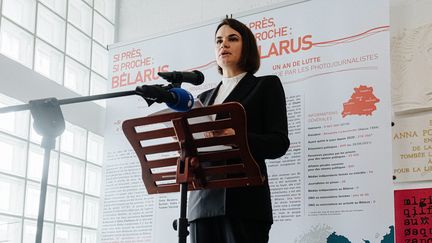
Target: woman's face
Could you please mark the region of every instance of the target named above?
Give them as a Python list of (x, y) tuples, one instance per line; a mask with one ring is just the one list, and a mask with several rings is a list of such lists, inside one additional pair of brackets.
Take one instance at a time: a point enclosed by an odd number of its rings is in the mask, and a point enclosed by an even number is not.
[(241, 56), (242, 46), (242, 39), (240, 33), (235, 30), (227, 25), (223, 25), (217, 30), (215, 38), (215, 52), (217, 64), (222, 68), (224, 75), (230, 73), (234, 75), (238, 74), (239, 70), (238, 64), (240, 60)]

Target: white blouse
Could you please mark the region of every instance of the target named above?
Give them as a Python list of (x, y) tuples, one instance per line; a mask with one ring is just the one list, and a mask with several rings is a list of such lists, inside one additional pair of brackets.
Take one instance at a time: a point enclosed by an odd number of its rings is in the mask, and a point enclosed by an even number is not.
[(228, 96), (236, 86), (239, 82), (247, 73), (245, 72), (231, 78), (223, 77), (222, 78), (222, 83), (220, 87), (219, 88), (218, 93), (214, 101), (214, 105), (223, 103), (223, 102)]

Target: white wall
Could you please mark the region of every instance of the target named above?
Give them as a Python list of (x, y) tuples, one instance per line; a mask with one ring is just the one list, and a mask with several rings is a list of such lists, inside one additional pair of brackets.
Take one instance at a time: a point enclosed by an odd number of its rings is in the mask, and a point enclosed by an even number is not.
[(239, 13), (283, 2), (288, 3), (302, 2), (299, 0), (156, 0), (117, 0), (117, 38), (117, 42), (126, 42), (133, 41), (162, 33), (168, 33), (183, 29), (188, 26), (194, 25), (214, 19), (222, 19), (228, 14)]

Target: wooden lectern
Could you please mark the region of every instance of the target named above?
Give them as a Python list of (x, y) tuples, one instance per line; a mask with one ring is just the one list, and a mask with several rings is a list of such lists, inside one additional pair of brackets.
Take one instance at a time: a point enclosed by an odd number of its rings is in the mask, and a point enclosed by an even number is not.
[[(266, 180), (261, 174), (260, 168), (251, 155), (247, 144), (246, 116), (245, 111), (241, 104), (234, 102), (224, 104), (198, 108), (185, 112), (175, 112), (151, 116), (124, 121), (122, 127), (125, 134), (140, 160), (142, 171), (142, 178), (149, 194), (175, 192), (181, 191), (180, 216), (178, 224), (179, 243), (186, 243), (188, 221), (186, 215), (187, 191), (216, 188), (242, 187), (260, 185)], [(203, 133), (228, 128), (234, 129), (236, 135), (206, 138)], [(217, 113), (224, 118), (213, 121), (207, 118)]]

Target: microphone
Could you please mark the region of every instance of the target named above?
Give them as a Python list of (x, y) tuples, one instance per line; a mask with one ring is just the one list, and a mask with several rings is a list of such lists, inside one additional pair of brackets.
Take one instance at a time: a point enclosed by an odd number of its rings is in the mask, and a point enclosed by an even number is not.
[(202, 72), (195, 70), (191, 72), (181, 72), (177, 71), (169, 72), (158, 72), (158, 75), (169, 82), (174, 83), (189, 83), (194, 85), (198, 85), (202, 84), (204, 80), (204, 76)]
[(192, 108), (194, 103), (194, 99), (191, 93), (190, 93), (184, 89), (180, 88), (173, 88), (169, 90), (170, 93), (176, 97), (175, 102), (168, 102), (167, 105), (170, 108), (176, 111), (184, 112), (188, 111)]
[(150, 107), (154, 102), (161, 103), (166, 103), (168, 107), (176, 111), (184, 112), (189, 111), (192, 107), (194, 103), (194, 99), (191, 93), (181, 88), (172, 88), (172, 86), (152, 85), (143, 85), (136, 88), (135, 92), (144, 98)]

